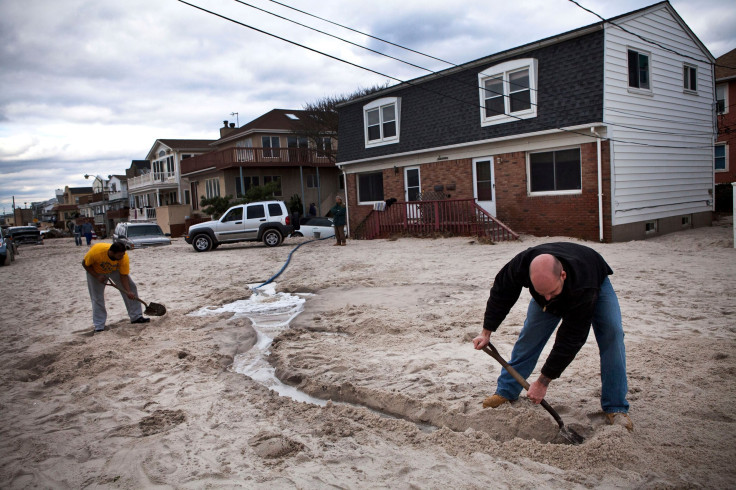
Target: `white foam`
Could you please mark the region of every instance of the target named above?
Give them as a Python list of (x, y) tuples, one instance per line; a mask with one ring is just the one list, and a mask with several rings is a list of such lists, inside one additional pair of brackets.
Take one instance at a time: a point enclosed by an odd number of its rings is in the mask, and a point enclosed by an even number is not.
[[(325, 406), (327, 401), (312, 397), (291, 386), (282, 383), (275, 375), (275, 369), (268, 363), (267, 358), (274, 337), (289, 327), (291, 321), (303, 311), (305, 300), (303, 295), (295, 295), (288, 293), (279, 293), (275, 291), (276, 283), (271, 283), (254, 291), (250, 298), (229, 303), (218, 308), (205, 307), (190, 314), (194, 316), (207, 316), (230, 312), (236, 317), (244, 317), (249, 319), (257, 334), (257, 341), (254, 347), (248, 351), (235, 356), (230, 370), (245, 375), (281, 395), (300, 401)], [(254, 288), (259, 284), (253, 284), (248, 286)]]

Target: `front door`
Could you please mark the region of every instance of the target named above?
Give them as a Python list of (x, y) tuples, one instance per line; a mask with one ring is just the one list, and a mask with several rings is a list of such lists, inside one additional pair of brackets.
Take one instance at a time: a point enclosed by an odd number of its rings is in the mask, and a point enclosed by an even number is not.
[(218, 240), (222, 241), (246, 239), (245, 227), (243, 217), (243, 206), (231, 208), (221, 219), (217, 226), (218, 234)]
[(479, 205), (495, 218), (496, 215), (495, 192), (494, 170), (493, 163), (493, 157), (486, 157), (473, 160), (473, 169), (474, 197)]
[(417, 204), (411, 204), (419, 200), (421, 193), (420, 171), (419, 167), (412, 167), (410, 168), (405, 168), (405, 200), (407, 203), (407, 218), (411, 219), (415, 219), (419, 218), (419, 208)]

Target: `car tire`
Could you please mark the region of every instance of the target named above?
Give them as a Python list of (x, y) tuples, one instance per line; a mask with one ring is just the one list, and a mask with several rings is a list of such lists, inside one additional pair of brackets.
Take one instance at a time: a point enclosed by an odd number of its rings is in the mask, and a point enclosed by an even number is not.
[(300, 232), (295, 232), (290, 235), (292, 237), (303, 237), (303, 234)]
[(11, 262), (11, 253), (12, 252), (8, 251), (5, 256), (3, 261), (2, 261), (4, 266), (9, 266)]
[(203, 252), (210, 251), (213, 246), (213, 240), (209, 235), (205, 234), (199, 234), (194, 237), (192, 241), (192, 246), (196, 252)]
[(264, 244), (269, 247), (273, 247), (278, 246), (281, 242), (283, 238), (282, 234), (278, 230), (274, 229), (270, 229), (265, 231), (262, 238)]

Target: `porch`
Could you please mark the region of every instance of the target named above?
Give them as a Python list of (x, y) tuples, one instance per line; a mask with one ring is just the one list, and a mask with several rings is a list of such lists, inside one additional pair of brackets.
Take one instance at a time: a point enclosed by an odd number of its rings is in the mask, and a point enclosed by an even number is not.
[(412, 236), (431, 236), (437, 234), (484, 237), (495, 242), (518, 239), (518, 234), (513, 231), (478, 205), (474, 199), (455, 199), (451, 200), (435, 200), (404, 202), (396, 202), (389, 206), (379, 202), (363, 221), (351, 232), (352, 238), (365, 239), (387, 238), (397, 234), (406, 234)]
[(209, 152), (181, 160), (181, 171), (183, 175), (199, 171), (210, 169), (220, 170), (233, 167), (250, 166), (307, 166), (316, 167), (334, 166), (332, 152), (307, 148), (260, 148), (254, 147), (248, 148), (238, 147)]
[(157, 208), (130, 208), (129, 213), (129, 222), (156, 222), (157, 214), (156, 212)]

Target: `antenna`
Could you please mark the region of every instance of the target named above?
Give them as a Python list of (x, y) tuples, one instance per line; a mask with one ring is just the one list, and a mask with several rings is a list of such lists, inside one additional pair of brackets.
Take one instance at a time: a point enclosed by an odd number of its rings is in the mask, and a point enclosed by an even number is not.
[(231, 116), (234, 115), (236, 116), (236, 125), (239, 129), (239, 125), (238, 112), (233, 112), (232, 111)]

